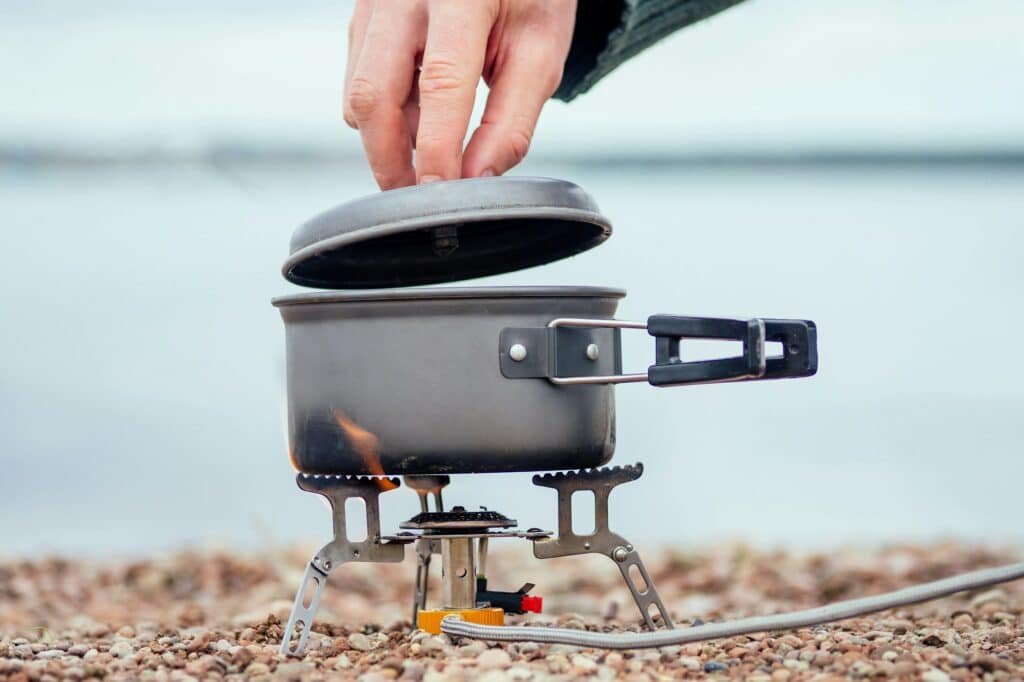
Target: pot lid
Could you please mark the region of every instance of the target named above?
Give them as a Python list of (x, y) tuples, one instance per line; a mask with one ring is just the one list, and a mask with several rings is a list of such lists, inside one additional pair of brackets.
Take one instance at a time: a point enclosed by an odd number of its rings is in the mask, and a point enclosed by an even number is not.
[(514, 271), (566, 258), (598, 245), (610, 236), (612, 228), (591, 197), (577, 185), (562, 180), (527, 177), (489, 177), (438, 182), (382, 192), (342, 204), (307, 221), (293, 235), (283, 273), (287, 280), (305, 286), (335, 289), (389, 288), (443, 283)]

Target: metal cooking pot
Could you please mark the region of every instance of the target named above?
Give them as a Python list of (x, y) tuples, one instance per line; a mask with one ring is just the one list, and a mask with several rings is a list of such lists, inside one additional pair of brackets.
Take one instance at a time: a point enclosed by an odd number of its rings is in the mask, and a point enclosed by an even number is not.
[[(290, 449), (295, 468), (310, 474), (427, 474), (575, 469), (600, 466), (611, 459), (615, 444), (614, 384), (641, 380), (657, 386), (807, 376), (817, 371), (815, 324), (799, 320), (737, 320), (657, 315), (640, 324), (613, 320), (622, 290), (588, 287), (488, 287), (405, 289), (307, 293), (274, 299), (286, 327)], [(560, 181), (530, 178), (491, 178), (440, 183), (388, 192), (341, 206), (312, 220), (296, 233), (284, 276), (300, 283), (349, 288), (435, 282), (524, 267), (578, 252), (605, 240), (611, 229), (590, 198), (577, 187)], [(643, 373), (623, 375), (620, 338), (623, 328), (644, 329), (654, 338), (656, 362)], [(692, 338), (742, 341), (743, 352), (736, 357), (686, 362), (680, 355), (680, 340)], [(765, 343), (781, 341), (782, 355), (766, 358)]]

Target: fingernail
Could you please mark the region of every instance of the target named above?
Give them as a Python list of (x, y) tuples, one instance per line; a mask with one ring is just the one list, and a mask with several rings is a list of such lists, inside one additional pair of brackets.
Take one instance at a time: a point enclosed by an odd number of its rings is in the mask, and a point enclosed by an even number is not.
[(423, 175), (420, 180), (420, 184), (426, 184), (441, 181), (442, 177), (438, 175)]
[(494, 170), (490, 168), (487, 168), (481, 172), (480, 177), (491, 177), (495, 176), (495, 174)]

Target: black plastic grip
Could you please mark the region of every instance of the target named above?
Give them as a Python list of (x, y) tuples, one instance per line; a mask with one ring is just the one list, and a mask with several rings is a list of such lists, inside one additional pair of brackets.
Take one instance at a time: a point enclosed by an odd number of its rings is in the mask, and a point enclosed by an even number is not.
[(811, 376), (817, 372), (818, 364), (816, 324), (808, 320), (793, 320), (765, 319), (765, 339), (770, 342), (781, 342), (783, 347), (783, 355), (767, 357), (766, 370), (763, 379), (793, 378)]
[[(739, 320), (735, 319), (655, 315), (648, 318), (647, 325), (648, 333), (656, 338), (655, 364), (647, 369), (648, 382), (655, 386), (662, 386), (756, 379), (762, 377), (767, 372), (764, 351), (766, 335), (766, 325), (761, 319)], [(741, 341), (743, 345), (743, 355), (726, 358), (685, 362), (680, 356), (680, 341), (685, 338)]]

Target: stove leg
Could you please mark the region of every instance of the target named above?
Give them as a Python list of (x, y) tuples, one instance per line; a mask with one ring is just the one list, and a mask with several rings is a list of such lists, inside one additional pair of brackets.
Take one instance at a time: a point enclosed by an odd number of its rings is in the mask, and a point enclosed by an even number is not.
[[(643, 472), (642, 463), (634, 466), (618, 467), (539, 475), (533, 477), (534, 485), (556, 489), (558, 497), (558, 537), (534, 540), (534, 555), (541, 559), (592, 553), (607, 556), (616, 563), (648, 627), (653, 630), (657, 627), (650, 610), (656, 608), (664, 628), (673, 629), (672, 621), (638, 553), (632, 544), (609, 528), (608, 498), (611, 491), (616, 486), (639, 478)], [(595, 504), (595, 528), (592, 534), (578, 535), (573, 531), (571, 498), (573, 494), (580, 491), (593, 492)]]
[(416, 544), (417, 558), (417, 569), (411, 623), (415, 630), (419, 609), (426, 609), (429, 577), (429, 571), (432, 555), (437, 552), (430, 540), (419, 539)]
[[(419, 609), (426, 609), (429, 575), (429, 568), (433, 554), (440, 554), (440, 549), (435, 542), (421, 539), (417, 541), (416, 547), (417, 555), (417, 568), (411, 621), (412, 627), (416, 628)], [(429, 512), (429, 497), (433, 495), (435, 512), (444, 512), (442, 494), (442, 489), (450, 483), (450, 477), (446, 475), (408, 475), (403, 477), (405, 484), (416, 492), (419, 497), (421, 512)]]
[[(380, 539), (379, 494), (399, 487), (398, 479), (363, 477), (329, 476), (310, 476), (299, 474), (296, 481), (301, 489), (323, 495), (330, 503), (332, 510), (334, 538), (320, 549), (310, 562), (298, 591), (284, 634), (280, 649), (281, 655), (299, 655), (304, 651), (328, 576), (336, 568), (346, 562), (401, 562), (404, 557), (404, 546), (400, 544), (383, 544)], [(365, 541), (353, 542), (348, 539), (346, 527), (345, 502), (354, 496), (364, 500), (366, 511), (367, 530)]]

